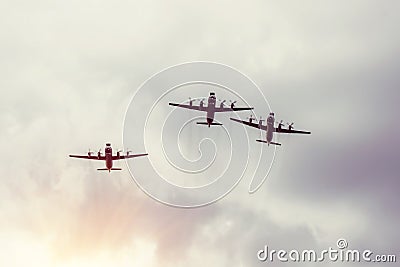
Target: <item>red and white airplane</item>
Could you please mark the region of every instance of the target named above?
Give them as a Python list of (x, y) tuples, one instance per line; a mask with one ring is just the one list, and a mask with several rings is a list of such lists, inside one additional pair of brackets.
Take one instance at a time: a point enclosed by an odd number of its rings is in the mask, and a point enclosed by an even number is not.
[(207, 106), (204, 106), (204, 99), (200, 100), (199, 106), (193, 105), (193, 101), (195, 101), (189, 98), (189, 104), (185, 104), (169, 103), (169, 105), (187, 109), (196, 110), (200, 111), (207, 112), (207, 115), (206, 122), (197, 122), (197, 124), (204, 125), (208, 125), (209, 128), (212, 125), (222, 125), (221, 123), (217, 123), (213, 122), (214, 118), (216, 112), (227, 112), (238, 111), (251, 110), (254, 108), (252, 107), (235, 107), (235, 105), (236, 101), (232, 102), (231, 101), (230, 107), (225, 107), (225, 104), (226, 100), (221, 101), (219, 105), (220, 106), (216, 106), (216, 102), (217, 100), (214, 92), (210, 92), (210, 94), (208, 98), (208, 102)]
[(307, 131), (293, 130), (293, 124), (295, 123), (288, 124), (288, 128), (283, 128), (282, 126), (284, 125), (282, 120), (278, 123), (278, 127), (274, 127), (275, 121), (274, 113), (271, 112), (267, 118), (267, 124), (265, 125), (262, 124), (263, 120), (260, 118), (257, 123), (253, 123), (253, 120), (257, 120), (251, 116), (250, 116), (248, 121), (241, 120), (233, 118), (229, 118), (232, 120), (246, 125), (266, 131), (266, 140), (262, 140), (258, 139), (255, 141), (259, 142), (276, 145), (281, 145), (280, 143), (274, 142), (272, 141), (274, 132), (278, 133), (299, 134), (311, 134), (311, 132)]
[(121, 155), (121, 151), (117, 151), (116, 155), (112, 155), (112, 148), (110, 143), (106, 143), (105, 151), (105, 155), (102, 155), (101, 151), (99, 150), (96, 157), (96, 155), (91, 155), (94, 153), (89, 150), (89, 151), (87, 155), (69, 155), (69, 157), (85, 159), (98, 160), (104, 160), (106, 165), (106, 168), (99, 168), (96, 170), (107, 170), (111, 173), (111, 170), (123, 170), (120, 168), (113, 168), (113, 162), (114, 160), (118, 160), (145, 156), (149, 155), (147, 153), (141, 154), (135, 154), (129, 155), (130, 151), (127, 151), (125, 155)]

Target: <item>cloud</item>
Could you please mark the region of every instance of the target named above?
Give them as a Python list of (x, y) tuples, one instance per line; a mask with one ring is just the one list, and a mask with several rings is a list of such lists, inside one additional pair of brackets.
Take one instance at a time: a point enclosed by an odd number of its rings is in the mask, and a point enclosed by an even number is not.
[[(258, 265), (255, 254), (265, 243), (284, 248), (323, 248), (343, 234), (355, 246), (370, 246), (377, 250), (394, 253), (399, 246), (397, 230), (399, 192), (398, 175), (399, 127), (393, 119), (398, 112), (398, 72), (399, 46), (397, 2), (362, 1), (319, 3), (315, 1), (274, 3), (262, 1), (233, 4), (227, 1), (197, 4), (178, 1), (166, 4), (159, 1), (140, 3), (127, 1), (87, 3), (77, 3), (24, 2), (2, 4), (0, 20), (1, 37), (0, 86), (2, 90), (0, 119), (2, 147), (0, 177), (0, 244), (8, 251), (2, 254), (3, 265), (26, 265), (18, 252), (32, 251), (29, 264), (92, 265), (99, 261), (106, 265), (111, 262), (129, 263), (143, 251), (149, 258), (140, 259), (140, 263), (193, 266), (199, 261), (203, 266)], [(108, 174), (94, 171), (103, 163), (77, 161), (67, 158), (68, 153), (85, 153), (87, 149), (97, 150), (107, 142), (112, 142), (114, 148), (122, 148), (121, 133), (124, 114), (135, 89), (152, 74), (168, 66), (191, 60), (209, 60), (231, 65), (249, 75), (262, 89), (278, 118), (296, 122), (295, 127), (312, 130), (312, 135), (304, 137), (278, 137), (283, 144), (268, 180), (255, 195), (247, 195), (249, 176), (225, 199), (213, 206), (192, 210), (173, 209), (160, 204), (149, 198), (134, 185), (127, 172)], [(254, 100), (256, 114), (265, 116), (266, 109)]]

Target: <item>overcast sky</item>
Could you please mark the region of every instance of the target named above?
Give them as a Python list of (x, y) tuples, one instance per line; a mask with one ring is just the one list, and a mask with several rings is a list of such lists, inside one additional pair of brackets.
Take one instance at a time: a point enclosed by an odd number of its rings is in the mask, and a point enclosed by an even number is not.
[[(400, 35), (398, 29), (400, 4), (396, 1), (249, 1), (233, 4), (229, 1), (141, 1), (1, 1), (0, 8), (1, 131), (0, 208), (0, 266), (262, 266), (255, 253), (266, 245), (274, 249), (325, 249), (336, 244), (337, 239), (346, 238), (351, 248), (370, 249), (378, 253), (399, 255), (400, 186), (399, 177), (400, 141), (399, 106)], [(95, 171), (104, 164), (67, 158), (70, 153), (86, 153), (89, 148), (96, 151), (110, 141), (115, 149), (123, 148), (122, 132), (125, 113), (136, 89), (148, 78), (166, 67), (195, 60), (218, 62), (232, 66), (247, 75), (261, 88), (277, 118), (295, 122), (295, 127), (312, 131), (312, 136), (281, 136), (276, 139), (281, 143), (270, 176), (257, 193), (250, 195), (246, 192), (252, 176), (244, 176), (242, 182), (224, 199), (207, 207), (189, 210), (169, 207), (155, 201), (142, 192), (133, 181), (124, 162), (115, 163), (124, 171), (109, 173)], [(216, 131), (192, 125), (188, 127), (193, 142)], [(254, 99), (252, 103), (258, 115), (266, 116), (264, 102)], [(249, 142), (258, 147), (256, 130), (248, 128)], [(222, 116), (228, 131), (233, 132), (242, 129)], [(208, 88), (203, 94), (191, 97), (208, 96)], [(215, 141), (224, 142), (222, 133)], [(327, 262), (315, 266), (332, 266)], [(190, 95), (183, 94), (180, 103)], [(183, 148), (191, 154), (191, 146)], [(274, 149), (263, 145), (264, 150)]]

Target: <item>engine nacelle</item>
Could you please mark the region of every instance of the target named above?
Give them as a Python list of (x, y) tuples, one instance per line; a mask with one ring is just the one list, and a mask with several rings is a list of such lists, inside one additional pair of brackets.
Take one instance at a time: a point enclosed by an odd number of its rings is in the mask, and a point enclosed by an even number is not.
[(117, 151), (117, 157), (119, 160), (120, 156), (120, 151)]

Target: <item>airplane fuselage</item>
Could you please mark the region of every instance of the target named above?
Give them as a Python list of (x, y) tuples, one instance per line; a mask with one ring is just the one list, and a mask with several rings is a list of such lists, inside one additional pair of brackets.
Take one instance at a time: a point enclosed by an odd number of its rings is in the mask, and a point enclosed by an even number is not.
[(216, 99), (214, 95), (212, 95), (208, 98), (207, 115), (207, 121), (209, 128), (212, 123), (214, 119), (215, 113), (215, 111)]
[(107, 145), (105, 149), (105, 159), (106, 167), (109, 171), (110, 172), (113, 166), (112, 153), (112, 147)]
[(268, 143), (268, 144), (272, 142), (274, 130), (275, 130), (274, 126), (275, 120), (274, 115), (271, 113), (267, 118), (267, 124), (266, 139)]

